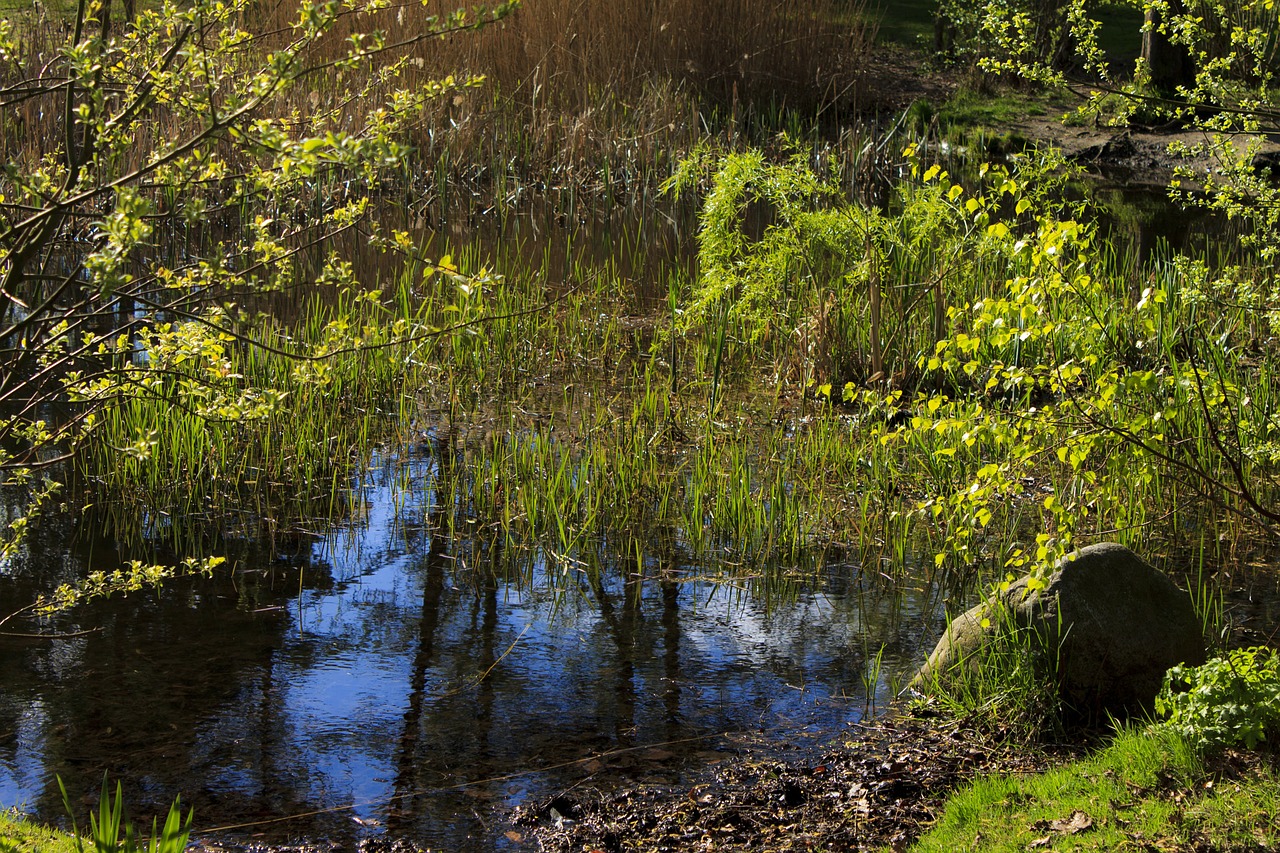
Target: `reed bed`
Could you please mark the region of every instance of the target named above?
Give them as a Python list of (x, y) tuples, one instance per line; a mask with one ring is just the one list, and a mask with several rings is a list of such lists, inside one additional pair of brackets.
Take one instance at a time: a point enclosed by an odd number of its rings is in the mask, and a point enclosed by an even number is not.
[[(455, 176), (478, 167), (486, 177), (582, 184), (596, 190), (619, 195), (663, 177), (680, 157), (709, 132), (763, 141), (779, 129), (778, 115), (790, 112), (811, 120), (824, 113), (849, 114), (863, 97), (860, 72), (875, 32), (861, 2), (811, 0), (783, 5), (760, 0), (721, 0), (712, 4), (690, 0), (618, 0), (527, 0), (517, 12), (496, 26), (420, 45), (412, 52), (414, 66), (423, 75), (468, 74), (485, 76), (486, 87), (439, 104), (437, 112), (424, 116), (421, 133), (413, 141), (425, 160)], [(389, 33), (411, 26), (413, 12), (402, 9), (383, 13)]]
[[(401, 3), (376, 13), (348, 13), (303, 57), (317, 72), (303, 75), (262, 108), (262, 117), (307, 126), (311, 132), (350, 128), (367, 120), (365, 108), (389, 102), (397, 89), (413, 89), (446, 77), (484, 77), (485, 86), (440, 96), (420, 117), (406, 142), (417, 151), (408, 172), (398, 177), (419, 194), (466, 183), (491, 190), (571, 185), (619, 197), (663, 179), (678, 159), (709, 132), (734, 140), (766, 142), (790, 114), (807, 126), (821, 116), (848, 115), (865, 97), (859, 76), (875, 30), (860, 1), (815, 0), (780, 5), (761, 0), (662, 0), (657, 4), (643, 0), (527, 0), (516, 13), (491, 26), (421, 40), (435, 21), (418, 3)], [(20, 53), (0, 65), (0, 90), (19, 91), (25, 82), (56, 74), (75, 11), (39, 4), (17, 19), (21, 28)], [(15, 162), (33, 164), (58, 151), (63, 142), (62, 113), (42, 97), (13, 98), (13, 112), (0, 127), (0, 154)], [(240, 64), (248, 75), (268, 52), (293, 38), (297, 4), (247, 1), (231, 4), (222, 27), (249, 35)], [(199, 127), (204, 116), (184, 113), (179, 105), (152, 105), (149, 121), (135, 133), (138, 156)], [(374, 61), (333, 67), (350, 49), (352, 35), (382, 31), (391, 43), (407, 43)], [(116, 21), (106, 51), (116, 73), (143, 75), (148, 69), (129, 66), (137, 33), (128, 23)], [(391, 62), (402, 63), (396, 75), (382, 80), (379, 73)], [(234, 167), (237, 150), (218, 148)], [(123, 172), (138, 163), (117, 163)]]
[[(754, 338), (743, 323), (682, 324), (699, 280), (682, 257), (651, 258), (646, 215), (632, 231), (608, 232), (613, 254), (597, 259), (571, 248), (587, 236), (568, 229), (533, 246), (508, 238), (488, 250), (431, 239), (410, 256), (380, 267), (396, 271), (376, 300), (317, 290), (291, 321), (272, 320), (244, 329), (274, 349), (317, 350), (334, 324), (357, 329), (373, 348), (326, 360), (313, 369), (257, 347), (227, 345), (228, 374), (247, 387), (277, 389), (279, 408), (258, 419), (222, 424), (182, 414), (167, 397), (132, 399), (113, 410), (85, 467), (96, 505), (109, 508), (121, 538), (166, 539), (183, 530), (224, 528), (233, 517), (247, 530), (290, 530), (359, 515), (360, 474), (374, 452), (397, 454), (416, 444), (438, 460), (429, 483), (404, 483), (406, 494), (430, 488), (438, 504), (433, 523), (460, 548), (494, 548), (517, 574), (541, 562), (602, 567), (609, 548), (680, 555), (680, 561), (779, 587), (820, 569), (824, 553), (835, 553), (895, 579), (933, 563), (964, 520), (934, 510), (939, 498), (964, 489), (984, 466), (1004, 463), (1011, 448), (994, 425), (1023, 423), (1028, 407), (1062, 404), (1061, 436), (1088, 428), (1061, 399), (984, 390), (980, 383), (943, 385), (917, 363), (935, 348), (934, 313), (897, 295), (882, 304), (887, 329), (897, 327), (894, 363), (909, 367), (882, 381), (867, 377), (866, 295), (838, 277), (799, 281), (775, 311), (776, 334)], [(1223, 511), (1185, 467), (1138, 465), (1141, 447), (1124, 447), (1077, 464), (1048, 453), (1028, 466), (982, 524), (969, 523), (965, 551), (935, 565), (949, 582), (1003, 567), (1045, 536), (1117, 539), (1152, 554), (1184, 554), (1248, 539), (1256, 529), (1245, 515)], [(1247, 265), (1213, 272), (1165, 252), (1138, 265), (1128, 256), (1099, 251), (1088, 263), (1100, 287), (1089, 301), (1061, 306), (1089, 317), (1114, 341), (1132, 340), (1125, 371), (1169, 371), (1192, 355), (1206, 356), (1184, 332), (1208, 311), (1223, 343), (1218, 357), (1199, 363), (1205, 381), (1252, 390), (1238, 430), (1263, 436), (1277, 403), (1271, 381), (1276, 353), (1260, 342), (1257, 313), (1246, 305), (1208, 300), (1211, 291), (1252, 275)], [(1125, 386), (1115, 405), (1169, 418), (1173, 456), (1230, 483), (1230, 466), (1213, 442), (1222, 427), (1188, 381), (1157, 397), (1136, 380)], [(948, 270), (947, 300), (958, 306), (998, 296), (1004, 281), (1001, 256), (976, 254), (957, 267), (954, 246), (941, 238), (885, 267), (884, 280), (909, 285)], [(817, 345), (803, 331), (834, 304), (848, 314)], [(447, 254), (460, 271), (498, 270), (478, 285), (419, 260)], [(1273, 502), (1268, 460), (1255, 456), (1257, 497)], [(153, 451), (119, 463), (119, 450), (154, 435)], [(1042, 343), (1022, 351), (1028, 362), (1049, 356)], [(1159, 293), (1160, 311), (1139, 311), (1138, 302)], [(963, 315), (952, 314), (947, 333), (965, 328)], [(1078, 514), (1065, 518), (1059, 508), (1073, 500)]]

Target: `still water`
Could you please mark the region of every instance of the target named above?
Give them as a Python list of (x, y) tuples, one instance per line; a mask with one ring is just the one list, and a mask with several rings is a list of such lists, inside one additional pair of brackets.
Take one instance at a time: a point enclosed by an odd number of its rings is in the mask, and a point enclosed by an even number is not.
[[(678, 554), (641, 554), (597, 572), (589, 560), (538, 552), (503, 555), (500, 547), (434, 537), (441, 510), (433, 483), (437, 461), (425, 447), (378, 460), (360, 486), (362, 501), (354, 519), (322, 536), (246, 550), (233, 571), (216, 580), (170, 584), (164, 591), (86, 606), (56, 630), (101, 629), (53, 640), (0, 639), (0, 805), (21, 807), (53, 821), (63, 814), (55, 773), (87, 809), (105, 772), (123, 780), (135, 815), (150, 815), (178, 794), (195, 806), (197, 828), (251, 824), (214, 838), (323, 837), (345, 842), (383, 832), (445, 850), (491, 850), (510, 845), (506, 815), (517, 805), (542, 802), (576, 783), (673, 782), (737, 749), (743, 737), (782, 749), (828, 739), (868, 710), (867, 682), (881, 704), (937, 631), (937, 593), (884, 584), (837, 560), (820, 577), (782, 597), (742, 584), (710, 583), (717, 566), (684, 564)], [(4, 585), (4, 613), (56, 576), (78, 574), (95, 557), (48, 547), (18, 567)]]
[[(357, 486), (358, 504), (343, 525), (271, 542), (226, 537), (206, 549), (231, 556), (231, 568), (212, 579), (170, 583), (162, 592), (87, 604), (48, 629), (63, 636), (41, 639), (0, 636), (0, 807), (16, 806), (54, 822), (64, 816), (56, 777), (64, 779), (83, 817), (106, 773), (122, 780), (137, 818), (163, 810), (178, 793), (196, 809), (197, 834), (216, 840), (327, 838), (350, 847), (356, 838), (384, 833), (448, 851), (484, 851), (520, 847), (506, 835), (512, 808), (544, 802), (572, 786), (678, 782), (750, 742), (780, 751), (827, 740), (889, 698), (941, 631), (944, 593), (896, 565), (889, 583), (878, 566), (861, 566), (830, 553), (811, 561), (823, 569), (785, 590), (752, 581), (752, 568), (693, 559), (668, 543), (638, 550), (598, 542), (590, 554), (561, 555), (501, 546), (500, 534), (440, 536), (446, 514), (436, 491), (439, 459), (423, 444), (377, 458)], [(62, 516), (43, 520), (26, 559), (1, 570), (0, 617), (29, 604), (36, 594), (95, 568), (116, 569), (123, 555)], [(450, 233), (447, 240), (523, 246), (596, 246), (613, 258), (617, 240), (569, 238), (555, 220), (516, 219), (494, 234)], [(631, 258), (650, 268), (691, 263), (692, 215), (633, 234)], [(1187, 220), (1154, 203), (1114, 222), (1112, 237), (1142, 246), (1182, 243)], [(584, 259), (567, 254), (542, 261), (561, 273)], [(361, 274), (374, 281), (389, 271), (371, 268)]]

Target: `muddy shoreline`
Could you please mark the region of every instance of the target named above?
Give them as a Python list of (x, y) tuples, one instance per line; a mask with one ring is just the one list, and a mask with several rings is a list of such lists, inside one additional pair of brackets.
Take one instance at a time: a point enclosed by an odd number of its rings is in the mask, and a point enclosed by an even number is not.
[[(854, 723), (833, 740), (816, 747), (800, 748), (792, 758), (777, 758), (777, 744), (744, 745), (738, 754), (702, 767), (687, 784), (655, 784), (641, 775), (628, 785), (612, 780), (593, 785), (590, 773), (580, 785), (493, 819), (504, 824), (508, 850), (550, 853), (723, 850), (773, 851), (819, 849), (869, 850), (883, 847), (906, 848), (937, 818), (949, 792), (981, 773), (1032, 773), (1080, 752), (1084, 744), (1024, 744), (1005, 734), (931, 712), (927, 706), (892, 711), (876, 721)], [(336, 842), (310, 840), (283, 844), (205, 838), (190, 849), (204, 853), (334, 853), (345, 848)], [(407, 839), (378, 836), (359, 841), (359, 853), (423, 853), (429, 851)]]
[(528, 828), (536, 850), (560, 853), (589, 849), (618, 853), (635, 850), (656, 851), (728, 850), (773, 851), (819, 849), (867, 850), (888, 846), (899, 850), (912, 842), (936, 819), (949, 792), (979, 773), (1032, 773), (1076, 750), (1072, 747), (1046, 744), (1030, 749), (996, 732), (982, 731), (965, 722), (926, 713), (894, 713), (873, 722), (856, 724), (819, 754), (793, 761), (755, 760), (749, 754), (706, 773), (706, 780), (682, 789), (643, 786), (615, 792), (582, 792), (570, 803), (574, 817), (556, 820), (546, 808), (515, 815), (516, 826)]
[[(1027, 118), (1010, 126), (1009, 131), (1038, 143), (1048, 144), (1058, 149), (1069, 159), (1109, 179), (1119, 179), (1126, 185), (1162, 188), (1167, 186), (1177, 168), (1189, 169), (1196, 174), (1207, 174), (1217, 170), (1220, 164), (1211, 157), (1203, 155), (1184, 157), (1170, 154), (1170, 146), (1178, 145), (1190, 148), (1209, 142), (1209, 135), (1202, 132), (1177, 129), (1152, 129), (1067, 126), (1054, 117)], [(1254, 161), (1256, 168), (1271, 167), (1275, 172), (1280, 163), (1280, 142), (1263, 140)], [(1249, 139), (1243, 137), (1236, 142), (1242, 149)]]
[[(1219, 164), (1208, 156), (1181, 157), (1170, 153), (1170, 146), (1176, 144), (1190, 148), (1210, 141), (1207, 134), (1172, 125), (1161, 127), (1110, 127), (1095, 124), (1069, 125), (1063, 122), (1065, 110), (1051, 111), (1044, 115), (1028, 115), (1007, 124), (991, 128), (1016, 143), (1051, 145), (1091, 172), (1125, 185), (1156, 188), (1165, 188), (1178, 166), (1200, 173), (1216, 169)], [(863, 85), (870, 111), (878, 114), (903, 111), (917, 101), (925, 101), (937, 108), (961, 87), (956, 77), (923, 68), (920, 54), (899, 46), (884, 46), (868, 62)], [(1280, 139), (1262, 139), (1254, 166), (1271, 168), (1274, 174), (1280, 175)], [(1243, 148), (1251, 137), (1240, 136), (1236, 143)]]

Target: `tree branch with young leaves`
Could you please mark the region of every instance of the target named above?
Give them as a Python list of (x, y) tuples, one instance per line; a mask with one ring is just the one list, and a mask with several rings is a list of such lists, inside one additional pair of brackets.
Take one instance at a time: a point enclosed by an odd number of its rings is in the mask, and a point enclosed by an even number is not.
[[(24, 491), (26, 512), (0, 523), (0, 566), (15, 557), (32, 524), (56, 500), (69, 461), (142, 460), (157, 449), (156, 437), (145, 433), (122, 445), (101, 442), (105, 420), (139, 401), (158, 401), (179, 416), (223, 427), (280, 417), (281, 402), (306, 386), (328, 382), (325, 365), (370, 346), (414, 348), (441, 330), (399, 322), (372, 331), (337, 317), (310, 340), (301, 340), (251, 309), (254, 300), (322, 282), (373, 318), (382, 282), (360, 281), (338, 247), (342, 235), (360, 230), (363, 242), (395, 251), (411, 251), (408, 235), (380, 227), (376, 214), (380, 198), (411, 171), (410, 135), (430, 117), (431, 102), (482, 83), (482, 78), (428, 77), (420, 57), (435, 41), (498, 21), (518, 7), (518, 0), (434, 15), (428, 3), (381, 0), (302, 0), (290, 18), (267, 22), (267, 5), (251, 0), (166, 1), (111, 29), (100, 25), (109, 13), (105, 0), (81, 0), (64, 30), (32, 18), (0, 21), (0, 148), (7, 158), (0, 173), (0, 487)], [(257, 347), (307, 366), (282, 371), (279, 383), (245, 375), (239, 367)], [(418, 259), (429, 271), (475, 284), (447, 260)], [(302, 254), (322, 259), (305, 268), (296, 263)], [(37, 46), (60, 41), (52, 58)], [(137, 566), (130, 577), (159, 580)], [(462, 319), (473, 320), (484, 310), (474, 305)], [(80, 475), (97, 477), (91, 463)]]

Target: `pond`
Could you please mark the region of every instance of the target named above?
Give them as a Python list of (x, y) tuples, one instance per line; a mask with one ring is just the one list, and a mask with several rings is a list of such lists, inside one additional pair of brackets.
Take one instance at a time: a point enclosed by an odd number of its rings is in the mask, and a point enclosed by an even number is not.
[[(891, 576), (835, 549), (804, 556), (804, 567), (770, 566), (769, 575), (795, 578), (786, 585), (753, 582), (766, 567), (744, 566), (737, 554), (686, 550), (677, 538), (628, 544), (600, 541), (578, 553), (560, 554), (539, 546), (509, 547), (487, 527), (462, 532), (443, 518), (456, 512), (440, 445), (413, 438), (384, 448), (356, 478), (346, 522), (271, 539), (240, 539), (227, 530), (212, 550), (227, 554), (231, 568), (214, 578), (171, 582), (162, 591), (84, 604), (51, 640), (0, 636), (0, 807), (16, 806), (56, 823), (64, 813), (56, 779), (61, 776), (81, 812), (96, 800), (103, 773), (121, 780), (137, 817), (163, 810), (176, 794), (195, 807), (197, 833), (217, 839), (327, 838), (344, 844), (383, 833), (454, 852), (516, 848), (506, 817), (517, 806), (546, 802), (575, 785), (678, 782), (744, 747), (786, 752), (823, 742), (890, 700), (941, 632), (945, 610), (963, 604), (965, 593), (939, 586), (914, 565), (894, 565)], [(694, 220), (688, 211), (646, 225), (579, 227), (560, 212), (450, 232), (439, 240), (515, 245), (553, 281), (580, 264), (613, 263), (641, 300), (663, 303), (666, 288), (653, 270), (691, 267)], [(12, 613), (52, 586), (131, 556), (64, 515), (43, 520), (25, 559), (6, 568), (0, 588), (0, 614)], [(1140, 255), (1161, 242), (1183, 243), (1195, 232), (1148, 194), (1115, 219), (1117, 239), (1128, 232)], [(389, 275), (371, 258), (364, 278)]]
[[(277, 839), (303, 835), (345, 840), (383, 831), (447, 850), (493, 850), (506, 845), (503, 815), (520, 804), (541, 801), (584, 781), (678, 781), (686, 769), (717, 761), (743, 737), (774, 743), (779, 751), (829, 737), (885, 701), (936, 631), (940, 602), (936, 589), (891, 587), (838, 560), (828, 563), (822, 579), (779, 601), (737, 585), (699, 580), (707, 568), (645, 554), (590, 581), (585, 567), (543, 554), (528, 554), (533, 582), (510, 580), (468, 561), (501, 558), (433, 541), (435, 457), (425, 445), (379, 461), (362, 484), (363, 518), (296, 545), (293, 554), (248, 548), (235, 571), (215, 581), (187, 582), (150, 594), (86, 606), (76, 617), (91, 633), (44, 641), (5, 640), (0, 672), (0, 801), (57, 821), (62, 809), (54, 773), (84, 802), (94, 801), (103, 771), (123, 780), (136, 814), (150, 814), (178, 793), (196, 808), (197, 828), (239, 825), (233, 836)], [(30, 594), (45, 565), (6, 582), (2, 606), (10, 609)], [(60, 571), (77, 571), (92, 555), (60, 553), (55, 545), (41, 555)], [(578, 576), (569, 582), (546, 577), (559, 570)]]

